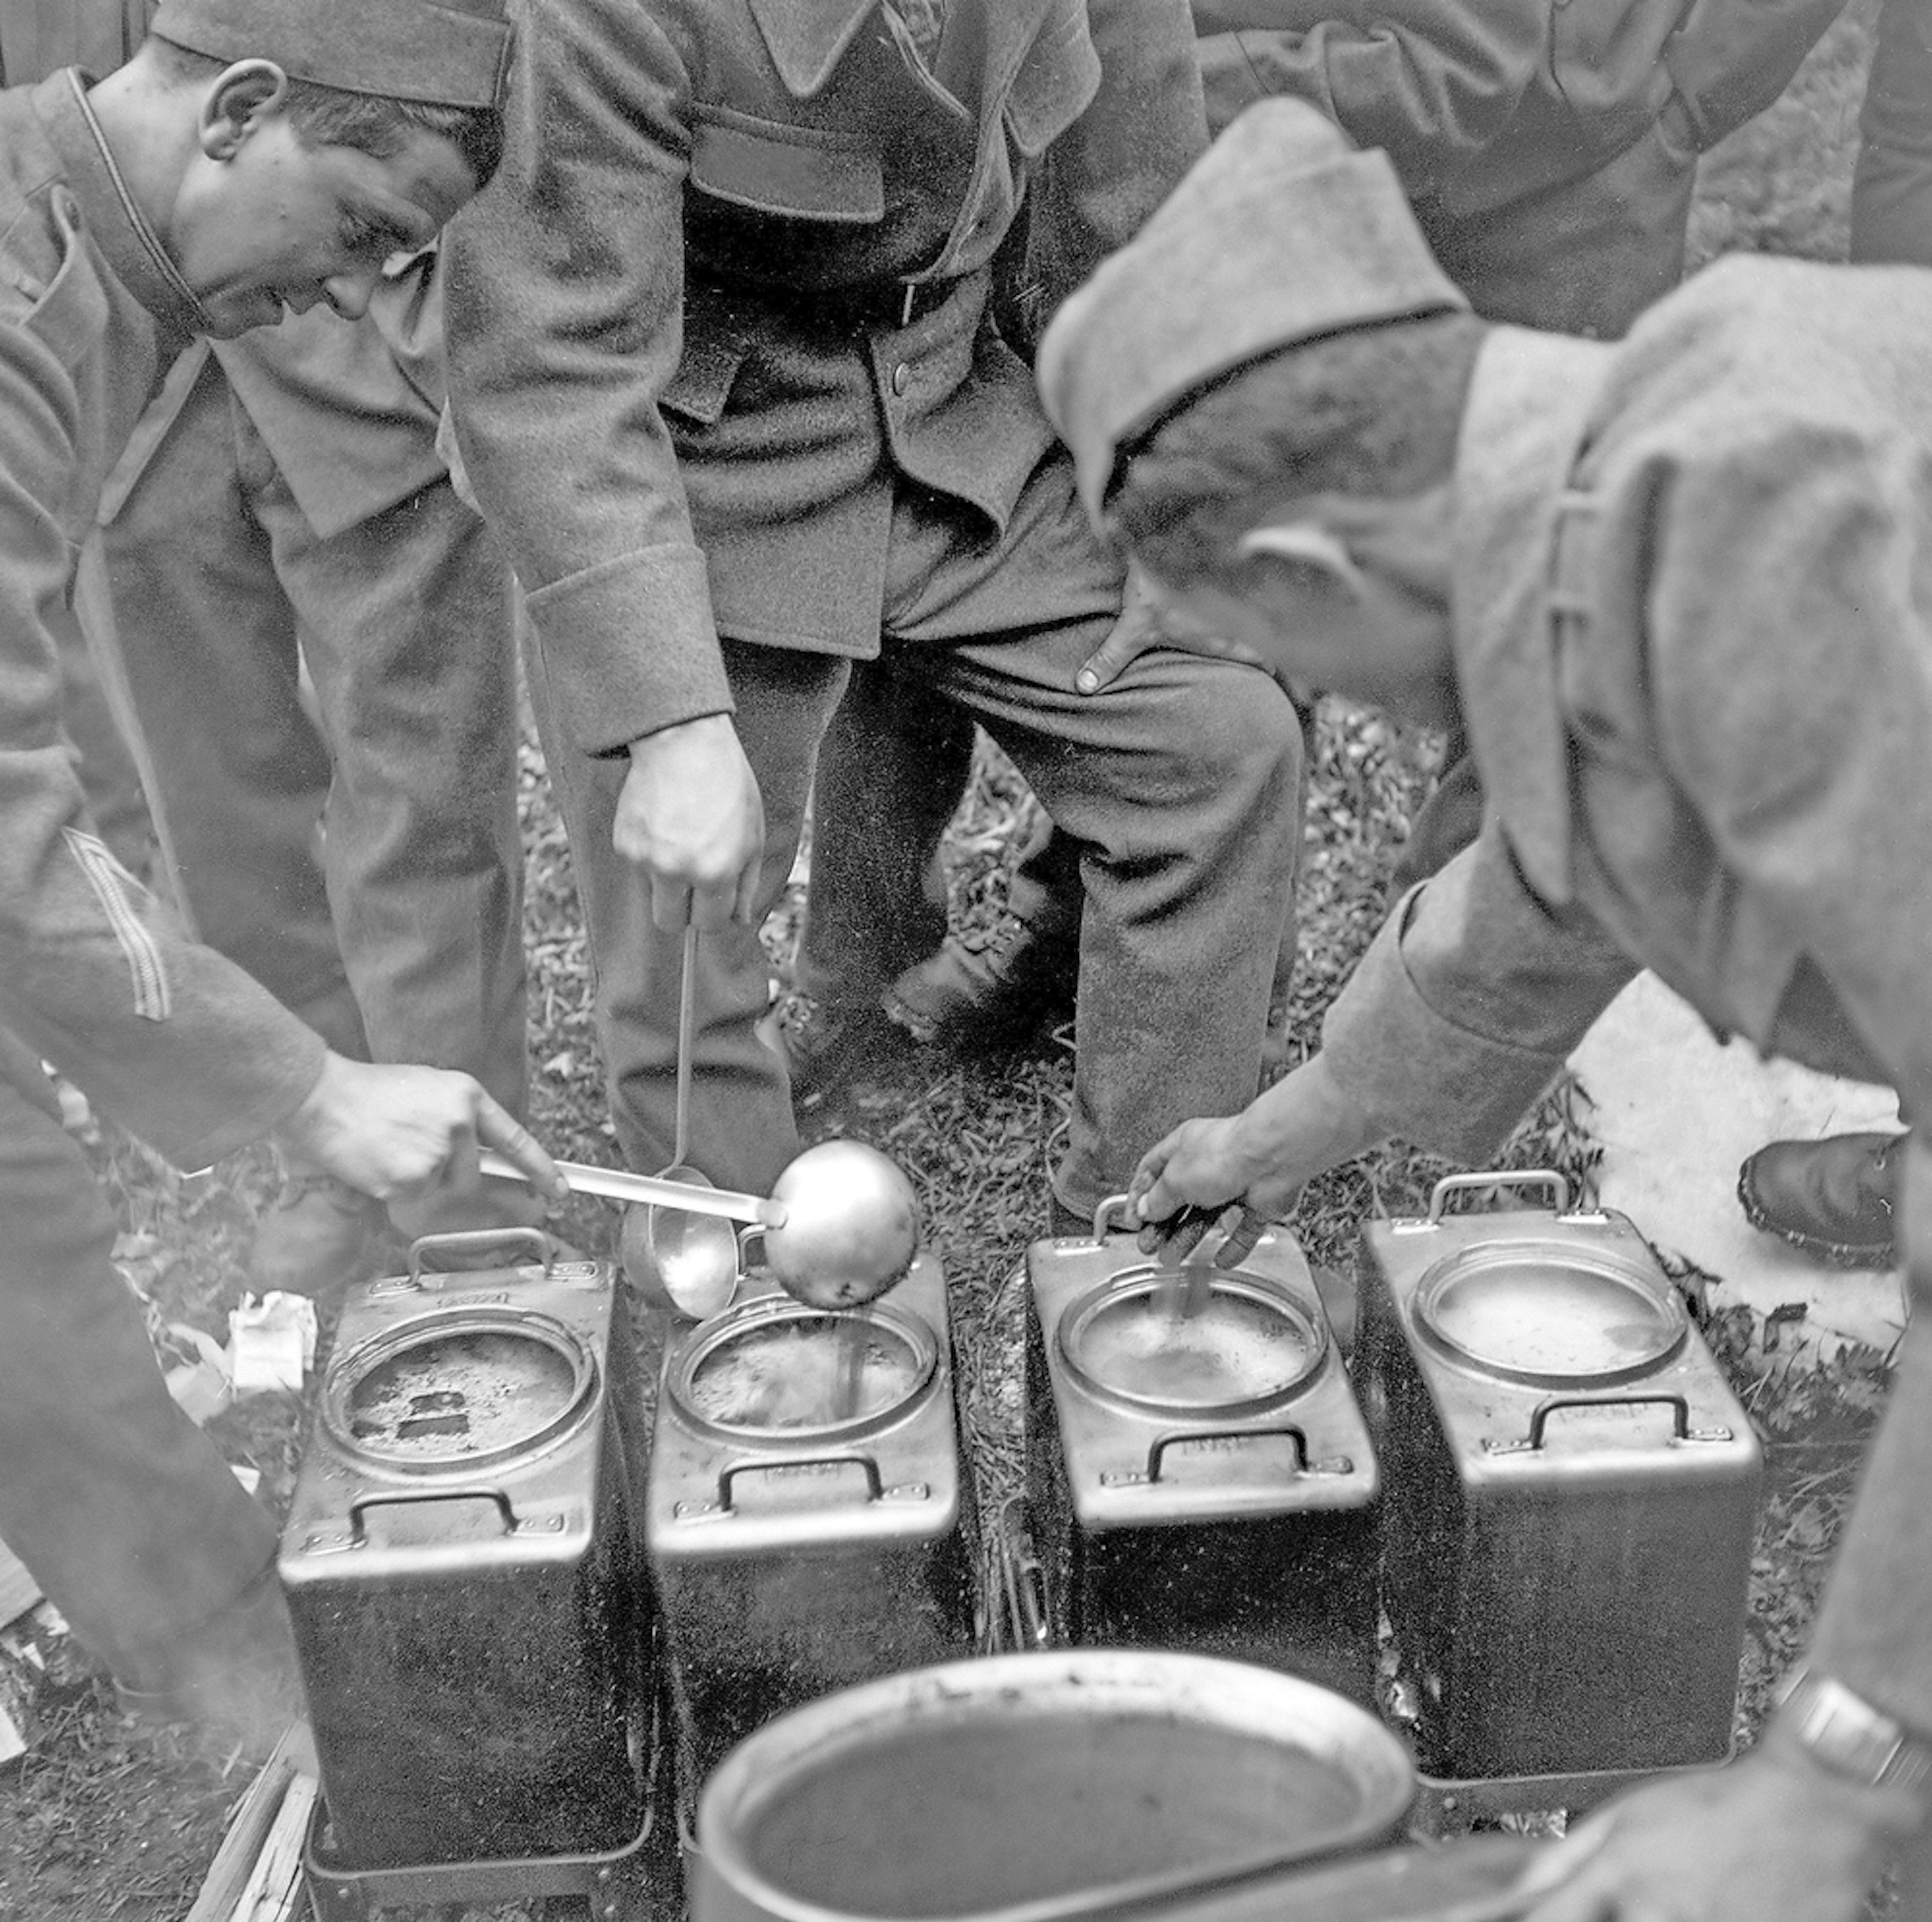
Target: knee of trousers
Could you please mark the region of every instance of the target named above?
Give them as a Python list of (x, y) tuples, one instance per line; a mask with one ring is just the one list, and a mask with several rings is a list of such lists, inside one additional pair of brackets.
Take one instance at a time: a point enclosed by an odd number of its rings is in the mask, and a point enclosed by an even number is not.
[(1299, 721), (1293, 706), (1276, 685), (1256, 673), (1250, 686), (1238, 684), (1247, 676), (1216, 673), (1185, 703), (1177, 703), (1160, 751), (1148, 759), (1145, 789), (1173, 820), (1184, 847), (1196, 850), (1250, 834), (1274, 823), (1297, 823), (1304, 747)]

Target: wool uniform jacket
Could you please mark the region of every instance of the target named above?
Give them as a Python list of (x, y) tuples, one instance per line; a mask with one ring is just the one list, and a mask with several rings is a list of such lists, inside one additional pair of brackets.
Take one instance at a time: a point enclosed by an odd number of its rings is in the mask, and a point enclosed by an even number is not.
[[(1483, 1161), (1636, 968), (1648, 965), (1700, 1010), (1717, 1032), (1827, 1070), (1890, 1083), (1916, 1116), (1932, 1107), (1932, 272), (1736, 257), (1719, 262), (1651, 310), (1621, 346), (1499, 328), (1480, 355), (1457, 456), (1454, 641), (1462, 712), (1490, 803), (1479, 839), (1402, 901), (1329, 1012), (1324, 1051), (1339, 1081), (1384, 1129), (1464, 1161)], [(1932, 1471), (1932, 1152), (1916, 1143), (1907, 1159), (1906, 1240), (1918, 1324), (1900, 1386), (1905, 1466), (1874, 1476), (1846, 1585), (1819, 1637), (1835, 1673), (1932, 1732), (1932, 1624), (1923, 1594), (1932, 1524), (1924, 1492)]]
[[(1413, 198), (1460, 219), (1486, 212), (1604, 166), (1664, 123), (1666, 139), (1682, 152), (1700, 153), (1777, 100), (1810, 49), (1844, 9), (1844, 0), (1618, 0), (1618, 4), (1550, 7), (1528, 0), (1407, 0), (1376, 7), (1355, 0), (1193, 0), (1212, 115), (1218, 127), (1250, 100), (1278, 92), (1310, 100), (1364, 145), (1386, 148)], [(1886, 0), (1874, 73), (1898, 124), (1883, 145), (1925, 166), (1932, 104), (1910, 77), (1931, 24), (1922, 0)]]
[[(1697, 155), (1777, 99), (1810, 48), (1844, 10), (1844, 0), (1598, 0), (1552, 6), (1541, 0), (1195, 0), (1210, 126), (1217, 130), (1253, 100), (1276, 93), (1307, 100), (1364, 145), (1388, 151), (1434, 250), (1492, 316), (1571, 331), (1616, 334), (1679, 277)], [(1852, 257), (1932, 265), (1932, 12), (1924, 0), (1884, 0), (1862, 119), (1862, 148), (1852, 211)]]
[(950, 0), (938, 57), (923, 78), (910, 67), (896, 16), (872, 0), (530, 0), (520, 39), (503, 169), (450, 230), (449, 318), (454, 421), (471, 479), (522, 577), (561, 724), (592, 754), (731, 705), (716, 637), (863, 658), (878, 649), (892, 491), (904, 480), (967, 504), (998, 528), (1053, 441), (1023, 357), (1024, 324), (994, 325), (993, 268), (1024, 244), (1035, 317), (1133, 231), (1204, 144), (1204, 121), (1187, 14), (1166, 0)]
[(130, 1129), (184, 1166), (200, 1165), (263, 1134), (293, 1111), (320, 1074), (323, 1049), (316, 1037), (233, 964), (176, 934), (153, 899), (118, 867), (92, 832), (62, 720), (56, 621), (68, 595), (75, 553), (94, 523), (101, 483), (171, 361), (187, 344), (190, 305), (156, 263), (157, 246), (118, 192), (74, 72), (0, 94), (0, 550), (8, 558), (0, 576), (0, 1071), (44, 1105), (47, 1090), (38, 1062), (50, 1060)]
[[(433, 250), (380, 287), (364, 322), (349, 322), (323, 305), (232, 341), (194, 340), (186, 349), (196, 366), (212, 352), (269, 449), (308, 522), (323, 538), (359, 523), (443, 477), (448, 470), (434, 444), (445, 391), (440, 334), (441, 299)], [(0, 81), (28, 85), (70, 65), (98, 78), (126, 62), (140, 44), (159, 0), (7, 0), (0, 10)], [(153, 410), (134, 435), (104, 492), (104, 518), (111, 519), (133, 487), (193, 385), (188, 367), (157, 397)]]

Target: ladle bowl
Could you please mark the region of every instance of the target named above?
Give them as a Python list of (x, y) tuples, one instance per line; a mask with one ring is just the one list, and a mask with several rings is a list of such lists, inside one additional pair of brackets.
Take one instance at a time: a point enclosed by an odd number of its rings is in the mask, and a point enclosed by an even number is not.
[[(704, 1319), (729, 1305), (740, 1278), (737, 1231), (730, 1220), (663, 1204), (634, 1203), (626, 1210), (621, 1237), (621, 1259), (625, 1271), (641, 1297), (655, 1307), (668, 1307), (690, 1320)], [(708, 1178), (696, 1168), (680, 1163), (666, 1169), (658, 1178), (694, 1188), (711, 1188)]]
[(879, 1299), (905, 1276), (917, 1251), (920, 1226), (917, 1199), (908, 1176), (889, 1156), (860, 1142), (833, 1139), (806, 1149), (784, 1169), (774, 1185), (772, 1198), (784, 1210), (782, 1224), (746, 1231), (762, 1237), (764, 1261), (784, 1290), (801, 1302), (822, 1309), (853, 1309)]

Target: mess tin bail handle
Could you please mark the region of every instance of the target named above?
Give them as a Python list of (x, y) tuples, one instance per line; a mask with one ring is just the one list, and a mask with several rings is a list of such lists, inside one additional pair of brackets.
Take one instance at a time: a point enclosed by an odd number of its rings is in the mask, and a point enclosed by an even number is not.
[[(501, 1250), (507, 1258), (526, 1249), (533, 1252), (547, 1279), (558, 1254), (556, 1243), (544, 1229), (530, 1225), (507, 1225), (501, 1227), (444, 1232), (421, 1236), (411, 1243), (408, 1255), (410, 1282), (420, 1285), (426, 1271), (426, 1257), (437, 1254), (454, 1257), (471, 1256), (485, 1251)], [(460, 1259), (455, 1264), (459, 1271), (473, 1271), (478, 1264)], [(504, 1267), (517, 1266), (513, 1258), (502, 1262)]]
[(1555, 1213), (1568, 1212), (1572, 1194), (1568, 1177), (1554, 1169), (1528, 1171), (1499, 1171), (1450, 1175), (1437, 1180), (1432, 1191), (1427, 1219), (1432, 1226), (1441, 1222), (1445, 1199), (1451, 1192), (1495, 1188), (1519, 1189), (1542, 1188), (1552, 1192)]

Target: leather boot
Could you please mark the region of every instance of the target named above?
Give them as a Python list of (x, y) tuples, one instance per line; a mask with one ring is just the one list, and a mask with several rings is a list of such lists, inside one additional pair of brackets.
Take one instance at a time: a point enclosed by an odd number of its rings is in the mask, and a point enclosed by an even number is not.
[(332, 1176), (318, 1170), (296, 1168), (288, 1171), (276, 1201), (259, 1216), (248, 1262), (248, 1287), (258, 1294), (277, 1290), (312, 1297), (329, 1295), (364, 1279), (374, 1269), (383, 1214), (380, 1205)]
[(794, 988), (780, 995), (757, 1024), (758, 1037), (786, 1064), (794, 1107), (807, 1109), (886, 1064), (904, 1047), (902, 1036), (889, 1024), (877, 1001), (843, 997), (818, 997)]
[(1082, 898), (1078, 891), (1049, 888), (1021, 874), (1012, 883), (1007, 908), (990, 929), (950, 933), (938, 951), (905, 970), (885, 990), (882, 1001), (886, 1016), (920, 1045), (977, 1048), (1015, 1042), (1030, 1033), (1049, 1015), (1072, 1010), (1077, 977)]
[(1896, 1261), (1894, 1211), (1904, 1156), (1898, 1151), (1907, 1135), (1875, 1132), (1847, 1134), (1817, 1140), (1774, 1141), (1751, 1156), (1740, 1168), (1738, 1195), (1744, 1213), (1753, 1225), (1834, 1264), (1850, 1267), (1888, 1268)]

